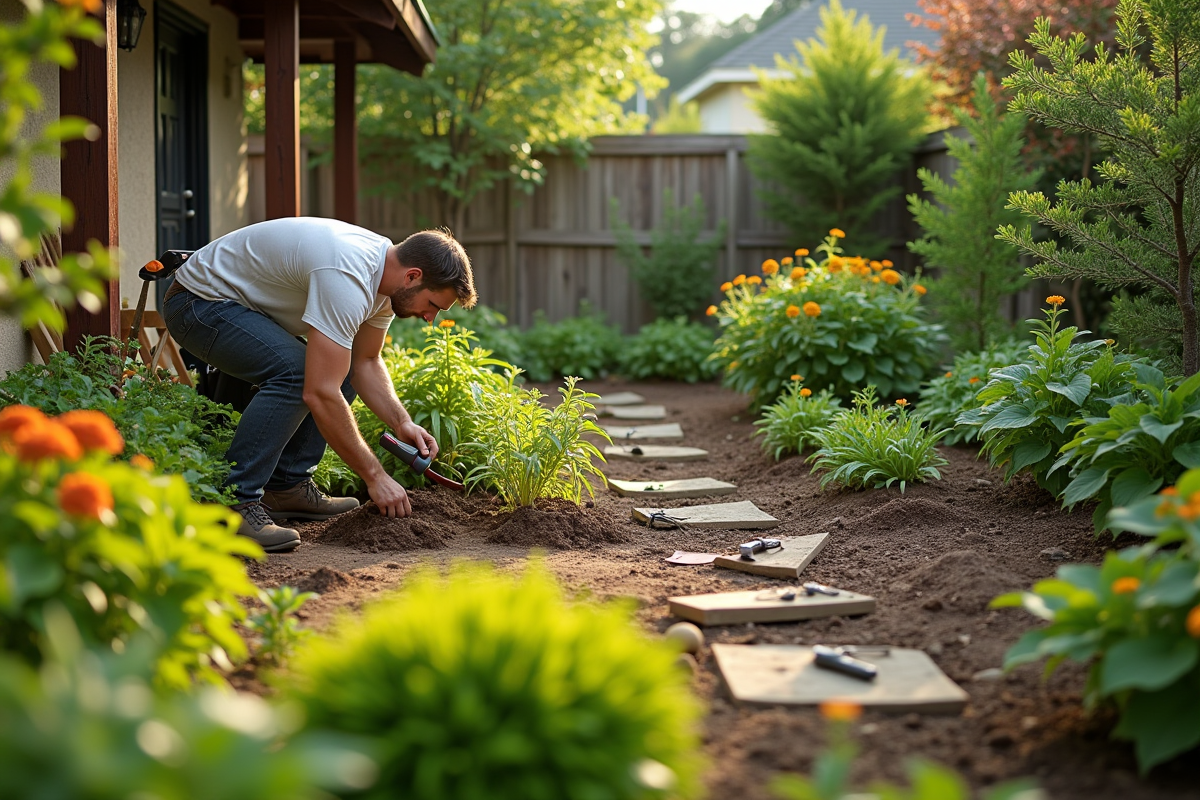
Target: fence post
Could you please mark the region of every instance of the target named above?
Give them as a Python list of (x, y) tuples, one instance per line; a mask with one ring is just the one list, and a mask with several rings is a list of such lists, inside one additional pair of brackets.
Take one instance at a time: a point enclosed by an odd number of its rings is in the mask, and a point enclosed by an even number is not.
[(739, 154), (735, 147), (730, 147), (726, 152), (726, 178), (727, 184), (725, 196), (726, 224), (726, 254), (727, 262), (726, 273), (732, 274), (736, 269), (738, 220), (737, 219), (738, 167)]

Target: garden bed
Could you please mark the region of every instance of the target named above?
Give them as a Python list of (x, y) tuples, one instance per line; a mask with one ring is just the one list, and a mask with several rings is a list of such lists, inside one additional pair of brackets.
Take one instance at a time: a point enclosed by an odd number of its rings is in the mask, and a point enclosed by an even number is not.
[[(817, 491), (817, 480), (798, 457), (777, 463), (761, 453), (744, 397), (712, 385), (592, 383), (591, 390), (633, 390), (668, 409), (668, 421), (682, 424), (686, 446), (702, 447), (711, 453), (705, 462), (659, 465), (612, 462), (604, 470), (611, 478), (664, 480), (705, 475), (737, 484), (739, 492), (721, 500), (750, 500), (783, 522), (770, 536), (831, 532), (827, 547), (804, 573), (806, 578), (873, 595), (880, 601), (877, 613), (857, 619), (834, 618), (793, 624), (741, 625), (706, 629), (709, 643), (882, 643), (923, 649), (972, 696), (967, 710), (958, 717), (863, 715), (854, 730), (865, 751), (855, 767), (858, 780), (903, 779), (905, 758), (919, 755), (955, 767), (976, 787), (1023, 775), (1035, 778), (1054, 798), (1195, 798), (1200, 771), (1195, 751), (1138, 778), (1131, 747), (1107, 739), (1114, 720), (1080, 711), (1083, 670), (1066, 665), (1045, 684), (1039, 662), (1002, 677), (995, 672), (1006, 650), (1035, 620), (1023, 611), (988, 609), (990, 598), (1050, 575), (1061, 561), (1098, 563), (1110, 539), (1092, 537), (1090, 508), (1068, 513), (1024, 475), (1008, 485), (968, 448), (942, 448), (950, 463), (939, 482), (898, 491)], [(630, 509), (648, 502), (598, 490), (594, 503), (581, 509), (556, 506), (505, 514), (484, 495), (461, 496), (439, 488), (412, 492), (414, 518), (388, 522), (364, 510), (330, 522), (301, 524), (302, 548), (251, 566), (251, 576), (263, 587), (286, 583), (325, 593), (301, 613), (316, 628), (401, 582), (407, 570), (425, 561), (484, 559), (515, 569), (528, 558), (531, 545), (545, 548), (547, 564), (570, 591), (595, 597), (636, 597), (639, 620), (651, 631), (663, 631), (673, 620), (665, 612), (669, 596), (766, 587), (774, 582), (709, 566), (671, 566), (662, 560), (676, 549), (727, 553), (754, 535), (746, 532), (653, 530), (629, 521)], [(740, 708), (729, 702), (707, 647), (700, 655), (695, 687), (710, 707), (704, 736), (711, 798), (769, 799), (768, 781), (776, 771), (808, 771), (823, 745), (824, 725), (814, 710)], [(238, 682), (245, 688), (261, 687), (255, 676), (243, 672)], [(694, 505), (720, 501), (702, 498), (671, 503)]]

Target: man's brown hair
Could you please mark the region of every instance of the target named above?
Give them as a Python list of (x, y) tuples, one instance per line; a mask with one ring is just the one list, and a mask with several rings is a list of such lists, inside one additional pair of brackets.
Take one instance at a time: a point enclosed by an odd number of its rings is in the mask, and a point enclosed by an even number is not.
[(398, 245), (397, 255), (401, 268), (419, 268), (423, 274), (422, 285), (435, 290), (454, 288), (460, 307), (471, 308), (477, 300), (470, 260), (461, 244), (446, 229), (423, 230), (411, 235)]

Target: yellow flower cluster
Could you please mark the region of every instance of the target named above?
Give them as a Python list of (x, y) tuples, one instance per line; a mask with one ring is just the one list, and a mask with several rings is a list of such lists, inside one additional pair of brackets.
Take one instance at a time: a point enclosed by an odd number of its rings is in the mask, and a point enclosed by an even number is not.
[(772, 275), (778, 272), (780, 268), (780, 264), (774, 259), (766, 259), (761, 266), (762, 272), (767, 275)]

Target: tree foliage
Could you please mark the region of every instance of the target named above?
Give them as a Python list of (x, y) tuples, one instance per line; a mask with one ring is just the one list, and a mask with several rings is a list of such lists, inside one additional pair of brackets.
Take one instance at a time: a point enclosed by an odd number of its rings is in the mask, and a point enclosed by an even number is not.
[[(1200, 369), (1193, 265), (1200, 246), (1200, 20), (1191, 0), (1121, 0), (1117, 10), (1118, 30), (1116, 51), (1097, 45), (1092, 60), (1084, 59), (1090, 47), (1083, 33), (1064, 40), (1055, 36), (1047, 19), (1039, 19), (1030, 44), (1051, 65), (1044, 70), (1022, 51), (1012, 54), (1013, 73), (1004, 85), (1016, 93), (1012, 108), (1045, 125), (1095, 136), (1108, 157), (1096, 168), (1102, 180), (1098, 185), (1085, 180), (1059, 182), (1054, 203), (1040, 192), (1017, 192), (1010, 196), (1010, 205), (1058, 234), (1062, 241), (1034, 241), (1030, 225), (1002, 227), (1001, 238), (1040, 259), (1030, 273), (1039, 277), (1086, 278), (1108, 289), (1138, 288), (1145, 294), (1116, 298), (1110, 324), (1124, 335), (1159, 346), (1180, 360), (1186, 376)], [(1138, 52), (1149, 42), (1151, 63), (1144, 63)]]
[(1016, 247), (996, 239), (998, 226), (1020, 222), (1021, 213), (1006, 207), (1009, 193), (1034, 188), (1039, 174), (1026, 172), (1021, 157), (1025, 119), (1020, 115), (1003, 113), (989, 93), (985, 76), (981, 72), (975, 81), (974, 115), (955, 108), (956, 119), (965, 129), (970, 139), (945, 136), (949, 155), (959, 163), (950, 184), (929, 169), (918, 169), (918, 176), (931, 201), (916, 194), (908, 195), (909, 209), (925, 234), (920, 240), (909, 243), (909, 249), (925, 258), (927, 264), (941, 270), (933, 284), (933, 302), (958, 350), (979, 350), (1011, 333), (1011, 325), (1001, 313), (1000, 302), (1027, 283)]
[[(873, 27), (866, 16), (860, 18), (854, 10), (844, 10), (838, 0), (821, 9), (817, 40), (797, 43), (798, 59), (777, 58), (777, 66), (788, 74), (775, 80), (760, 73), (761, 88), (753, 103), (772, 133), (750, 137), (749, 165), (769, 186), (762, 191), (768, 214), (787, 225), (798, 241), (816, 241), (833, 227), (866, 231), (870, 219), (901, 190), (890, 181), (919, 139), (928, 119), (925, 107), (931, 89), (928, 79), (893, 51), (883, 52), (884, 29)], [(879, 250), (883, 242), (863, 236), (864, 253)]]

